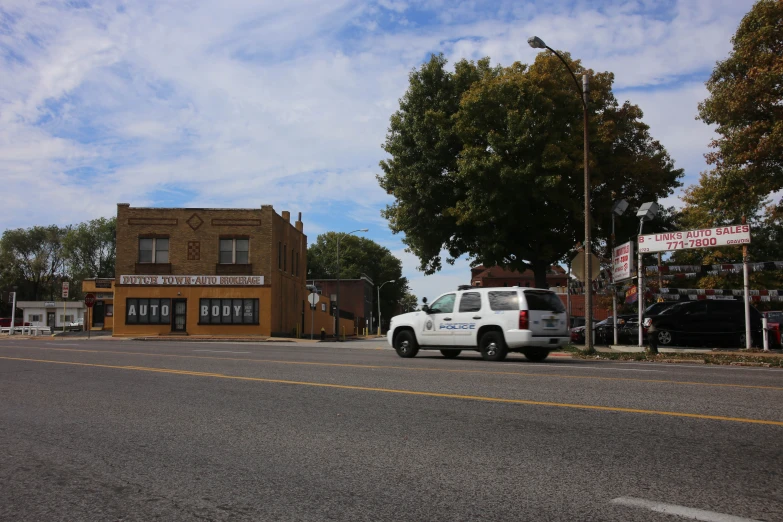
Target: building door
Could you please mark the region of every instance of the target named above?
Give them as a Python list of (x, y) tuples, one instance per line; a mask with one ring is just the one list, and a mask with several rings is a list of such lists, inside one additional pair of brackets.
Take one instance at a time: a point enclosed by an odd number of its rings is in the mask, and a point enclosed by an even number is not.
[(47, 312), (47, 326), (53, 328), (56, 326), (55, 321), (55, 312)]
[(173, 311), (172, 332), (186, 332), (186, 318), (187, 308), (185, 299), (174, 299), (172, 302)]
[(92, 326), (98, 326), (102, 327), (104, 323), (104, 318), (105, 310), (104, 301), (96, 301), (93, 307), (91, 320)]

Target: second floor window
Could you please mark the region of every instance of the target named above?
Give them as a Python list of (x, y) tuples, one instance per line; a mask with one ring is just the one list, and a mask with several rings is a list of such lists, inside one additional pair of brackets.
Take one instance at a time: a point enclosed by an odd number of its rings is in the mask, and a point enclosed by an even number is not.
[(169, 263), (169, 238), (139, 238), (139, 263)]
[(248, 264), (249, 239), (220, 239), (220, 247), (219, 262), (222, 264)]

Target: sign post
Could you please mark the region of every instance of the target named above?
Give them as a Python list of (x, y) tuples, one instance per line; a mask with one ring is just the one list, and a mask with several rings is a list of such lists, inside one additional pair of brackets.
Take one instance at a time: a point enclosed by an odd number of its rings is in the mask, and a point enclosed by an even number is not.
[[(751, 243), (750, 227), (743, 216), (742, 224), (715, 228), (671, 232), (638, 236), (639, 266), (639, 290), (643, 291), (642, 283), (644, 268), (642, 264), (642, 253), (647, 253), (707, 248), (719, 246), (743, 245), (743, 277), (745, 316), (745, 348), (749, 349), (752, 343), (750, 323), (750, 305), (747, 245)], [(642, 346), (642, 315), (640, 306), (639, 345)]]
[[(13, 335), (15, 323), (15, 319), (16, 297), (16, 291), (11, 292), (11, 302), (12, 306), (11, 313), (11, 319), (9, 331), (9, 335)], [(24, 325), (24, 320), (23, 323)]]
[(63, 334), (66, 330), (66, 326), (65, 324), (66, 320), (66, 316), (67, 310), (66, 312), (67, 303), (66, 301), (69, 295), (69, 282), (65, 281), (62, 284), (62, 296), (64, 304), (63, 327)]
[(617, 316), (617, 294), (616, 283), (625, 280), (632, 278), (633, 242), (628, 242), (613, 248), (612, 265), (613, 299), (613, 335), (614, 344), (618, 345)]
[(314, 332), (313, 334), (314, 324), (314, 317), (317, 304), (319, 301), (319, 295), (314, 292), (308, 295), (308, 301), (311, 307), (311, 340), (313, 340)]
[(85, 305), (88, 310), (88, 318), (85, 326), (88, 332), (88, 339), (90, 338), (91, 330), (90, 326), (91, 326), (90, 318), (91, 314), (91, 310), (94, 305), (96, 301), (95, 295), (89, 292), (85, 297)]

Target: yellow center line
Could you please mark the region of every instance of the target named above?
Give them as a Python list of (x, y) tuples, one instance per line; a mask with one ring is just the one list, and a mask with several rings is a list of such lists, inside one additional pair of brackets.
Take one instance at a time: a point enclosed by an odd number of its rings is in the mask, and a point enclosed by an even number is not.
[(429, 397), (479, 401), (497, 403), (557, 407), (574, 409), (642, 414), (744, 423), (756, 424), (783, 427), (783, 421), (744, 418), (677, 412), (581, 404), (551, 402), (444, 393), (409, 390), (311, 382), (241, 376), (235, 376), (223, 374), (150, 367), (124, 366), (90, 363), (9, 357), (0, 356), (0, 359), (6, 360), (64, 365), (171, 374), (255, 382), (305, 386), (360, 391), (365, 391)]
[[(711, 383), (695, 381), (681, 381), (658, 379), (649, 379), (572, 375), (547, 373), (497, 371), (435, 368), (398, 366), (390, 365), (376, 365), (278, 360), (264, 359), (168, 354), (140, 352), (76, 349), (40, 347), (27, 346), (22, 349), (29, 349), (72, 352), (106, 354), (129, 355), (176, 358), (230, 361), (236, 361), (290, 365), (355, 368), (364, 369), (381, 369), (415, 371), (474, 374), (519, 376), (528, 377), (541, 377), (565, 379), (611, 381), (646, 383), (712, 387), (721, 388), (735, 388), (783, 391), (783, 387), (773, 386), (735, 384), (723, 383)], [(1, 345), (0, 348), (8, 348)]]

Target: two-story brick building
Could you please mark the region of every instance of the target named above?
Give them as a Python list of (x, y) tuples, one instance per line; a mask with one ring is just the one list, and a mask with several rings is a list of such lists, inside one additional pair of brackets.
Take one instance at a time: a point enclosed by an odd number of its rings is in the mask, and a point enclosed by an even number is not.
[(301, 217), (292, 225), (287, 210), (278, 215), (269, 204), (256, 209), (138, 208), (122, 203), (117, 211), (116, 272), (114, 294), (114, 336), (140, 336), (176, 334), (232, 336), (290, 334), (302, 331), (306, 293), (305, 284), (307, 239), (303, 232)]

